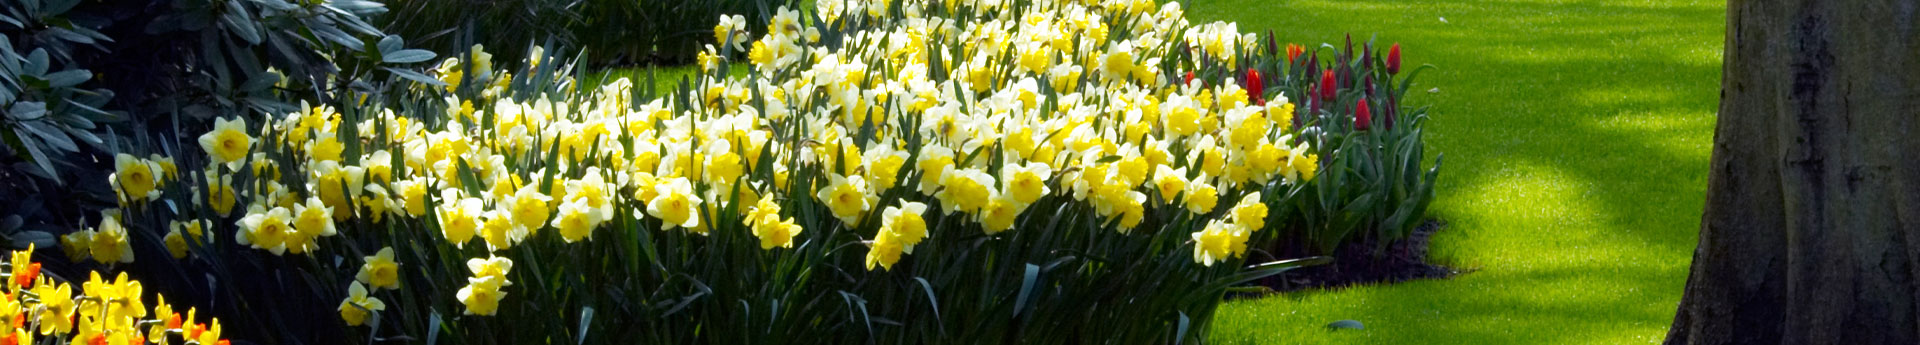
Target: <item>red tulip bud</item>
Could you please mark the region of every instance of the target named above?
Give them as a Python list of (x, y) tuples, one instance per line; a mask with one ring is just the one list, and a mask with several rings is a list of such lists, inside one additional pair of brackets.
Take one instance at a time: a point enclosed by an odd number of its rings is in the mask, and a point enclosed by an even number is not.
[(1187, 86), (1191, 85), (1193, 80), (1194, 80), (1195, 76), (1194, 72), (1190, 71), (1185, 74), (1182, 86)]
[(1264, 83), (1258, 70), (1254, 69), (1249, 69), (1246, 74), (1247, 89), (1250, 94), (1254, 104), (1264, 106)]
[(1358, 102), (1355, 112), (1355, 129), (1361, 131), (1365, 131), (1369, 129), (1371, 120), (1371, 115), (1368, 103), (1365, 98), (1361, 98)]
[(1401, 50), (1399, 45), (1396, 43), (1390, 47), (1386, 57), (1386, 67), (1389, 74), (1397, 74), (1400, 69), (1401, 64), (1400, 55)]
[(1334, 71), (1330, 70), (1325, 70), (1323, 73), (1320, 83), (1320, 96), (1323, 100), (1330, 101), (1334, 99), (1336, 95), (1337, 84), (1334, 75)]
[(1297, 44), (1293, 44), (1289, 43), (1286, 48), (1287, 50), (1287, 61), (1291, 64), (1296, 61), (1297, 58), (1304, 53), (1305, 50), (1304, 47)]

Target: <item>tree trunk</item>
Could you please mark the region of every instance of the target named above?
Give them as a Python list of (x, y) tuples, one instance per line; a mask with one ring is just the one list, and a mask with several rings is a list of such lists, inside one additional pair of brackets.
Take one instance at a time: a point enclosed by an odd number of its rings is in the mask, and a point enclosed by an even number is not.
[(1920, 280), (1920, 156), (1920, 28), (1915, 25), (1919, 4), (1912, 0), (1730, 0), (1722, 93), (1700, 238), (1685, 291), (1666, 344), (1920, 344)]

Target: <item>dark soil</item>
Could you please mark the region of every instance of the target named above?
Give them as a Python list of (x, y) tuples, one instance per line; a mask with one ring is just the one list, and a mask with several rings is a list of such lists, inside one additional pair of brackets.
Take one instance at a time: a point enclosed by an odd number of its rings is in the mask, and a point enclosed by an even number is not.
[(1327, 289), (1356, 285), (1399, 282), (1418, 279), (1444, 278), (1464, 272), (1452, 268), (1427, 263), (1428, 241), (1435, 232), (1445, 227), (1444, 222), (1428, 221), (1417, 227), (1407, 238), (1381, 246), (1374, 240), (1356, 241), (1345, 245), (1335, 252), (1332, 262), (1324, 265), (1297, 268), (1273, 277), (1254, 282), (1278, 292), (1283, 292), (1310, 289)]

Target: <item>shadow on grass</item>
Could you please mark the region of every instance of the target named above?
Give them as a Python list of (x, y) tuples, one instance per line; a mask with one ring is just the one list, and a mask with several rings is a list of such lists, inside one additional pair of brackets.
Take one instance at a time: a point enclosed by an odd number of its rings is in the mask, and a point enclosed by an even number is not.
[[(1410, 102), (1435, 107), (1428, 131), (1429, 151), (1447, 156), (1431, 215), (1451, 223), (1434, 238), (1433, 255), (1445, 264), (1481, 270), (1455, 279), (1317, 292), (1293, 297), (1236, 302), (1222, 309), (1214, 327), (1217, 340), (1269, 343), (1359, 336), (1391, 343), (1608, 343), (1657, 341), (1672, 318), (1696, 238), (1717, 96), (1725, 4), (1712, 2), (1542, 1), (1234, 1), (1192, 1), (1188, 17), (1195, 21), (1236, 20), (1244, 32), (1273, 30), (1281, 42), (1333, 42), (1349, 31), (1360, 41), (1377, 34), (1381, 43), (1401, 42), (1408, 65), (1433, 64), (1441, 68), (1420, 76), (1416, 90), (1439, 89), (1438, 93), (1417, 92)], [(1360, 319), (1370, 330), (1329, 335), (1321, 327), (1339, 319)]]

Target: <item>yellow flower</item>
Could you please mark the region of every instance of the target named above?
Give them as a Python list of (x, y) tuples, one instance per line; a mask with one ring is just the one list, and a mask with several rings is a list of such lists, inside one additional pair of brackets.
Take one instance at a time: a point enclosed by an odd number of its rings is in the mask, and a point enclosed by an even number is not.
[(208, 174), (206, 179), (208, 185), (207, 202), (217, 214), (224, 218), (230, 214), (236, 204), (236, 197), (234, 189), (231, 185), (231, 177), (222, 175), (217, 178), (212, 174)]
[(344, 166), (336, 161), (320, 161), (312, 166), (312, 174), (308, 187), (328, 208), (329, 214), (334, 221), (345, 221), (353, 216), (353, 206), (350, 202), (360, 196), (364, 190), (365, 174), (365, 168), (354, 166)]
[(1265, 224), (1265, 219), (1270, 211), (1265, 204), (1261, 202), (1261, 193), (1257, 191), (1242, 198), (1236, 206), (1232, 209), (1231, 214), (1234, 225), (1249, 231), (1257, 231), (1263, 229)]
[(1204, 174), (1187, 185), (1185, 191), (1186, 210), (1196, 214), (1205, 214), (1212, 211), (1216, 206), (1218, 198), (1217, 190), (1208, 181), (1207, 175)]
[(310, 157), (315, 161), (340, 161), (345, 148), (344, 144), (336, 137), (336, 133), (328, 131), (318, 132), (318, 136), (313, 140), (308, 142), (305, 147)]
[(363, 325), (368, 317), (374, 312), (385, 310), (385, 303), (378, 298), (368, 296), (368, 290), (358, 281), (350, 283), (348, 296), (338, 307), (341, 317), (350, 326), (358, 326)]
[(882, 228), (898, 235), (898, 239), (904, 244), (906, 252), (911, 252), (912, 248), (928, 236), (927, 226), (923, 216), (927, 207), (924, 203), (906, 201), (902, 201), (900, 206), (890, 206), (882, 211)]
[(1194, 254), (1194, 261), (1210, 267), (1213, 263), (1224, 261), (1230, 256), (1241, 250), (1235, 248), (1244, 248), (1245, 244), (1239, 240), (1239, 236), (1232, 227), (1215, 219), (1208, 223), (1204, 229), (1191, 235), (1195, 243)]
[(438, 217), (442, 233), (448, 241), (458, 247), (462, 247), (476, 235), (481, 225), (482, 206), (482, 200), (475, 198), (461, 198), (457, 190), (453, 189), (442, 190), (442, 200), (447, 203), (440, 206), (438, 210)]
[(706, 172), (709, 176), (709, 181), (724, 184), (728, 184), (741, 177), (745, 172), (745, 167), (742, 162), (742, 158), (739, 154), (732, 152), (727, 152), (723, 154), (715, 156), (709, 156)]
[(775, 222), (755, 224), (752, 229), (755, 236), (759, 238), (763, 249), (769, 249), (776, 247), (792, 248), (793, 244), (793, 238), (803, 231), (803, 227), (796, 225), (790, 217), (789, 219)]
[(743, 220), (744, 225), (753, 226), (763, 223), (778, 222), (781, 208), (777, 202), (773, 199), (773, 195), (770, 194), (761, 196), (749, 210), (748, 214)]
[(865, 260), (867, 270), (873, 270), (876, 265), (888, 270), (899, 261), (904, 249), (904, 244), (899, 238), (898, 234), (888, 231), (881, 231), (872, 243), (870, 250)]
[(286, 242), (287, 238), (294, 231), (289, 224), (292, 217), (288, 209), (281, 207), (275, 207), (270, 210), (265, 210), (259, 205), (251, 207), (247, 216), (238, 221), (243, 230), (236, 234), (236, 241), (243, 245), (250, 245), (254, 248), (267, 250), (279, 256), (287, 249)]
[(363, 206), (367, 209), (367, 215), (371, 217), (373, 222), (378, 223), (382, 222), (386, 214), (393, 212), (398, 208), (387, 189), (376, 183), (376, 184), (366, 184), (364, 195), (359, 198), (359, 204)]
[[(131, 326), (130, 322), (146, 316), (148, 311), (141, 299), (143, 289), (141, 283), (129, 279), (127, 273), (122, 272), (111, 282), (102, 279), (98, 271), (91, 273), (90, 278), (83, 286), (87, 295), (98, 299), (82, 302), (83, 307), (78, 310), (82, 316), (103, 317), (110, 326)], [(96, 306), (88, 305), (92, 303), (102, 303)]]
[(384, 247), (374, 255), (363, 257), (365, 263), (356, 276), (356, 281), (368, 284), (375, 288), (397, 289), (399, 285), (399, 263), (394, 260), (393, 248), (389, 247)]
[(134, 253), (131, 248), (127, 230), (113, 217), (104, 217), (97, 232), (92, 233), (89, 249), (94, 260), (101, 263), (134, 263)]
[(467, 266), (475, 275), (469, 279), (469, 284), (457, 292), (457, 299), (468, 307), (467, 314), (486, 315), (493, 315), (497, 310), (500, 300), (507, 294), (500, 288), (511, 285), (506, 276), (512, 267), (512, 260), (501, 257), (491, 257), (487, 259), (474, 258), (468, 261)]
[(467, 307), (465, 314), (472, 315), (494, 315), (497, 311), (500, 302), (507, 293), (501, 290), (502, 279), (491, 277), (469, 279), (470, 283), (458, 291), (456, 297), (461, 303)]
[(87, 231), (75, 231), (60, 237), (60, 246), (63, 251), (71, 261), (80, 261), (90, 255), (91, 232)]
[[(600, 221), (611, 220), (614, 215), (612, 203), (612, 190), (602, 175), (602, 170), (598, 167), (588, 167), (584, 173), (585, 176), (577, 180), (566, 181), (566, 196), (562, 200), (569, 201), (579, 198), (587, 199), (587, 206), (595, 210), (592, 214), (598, 216)], [(691, 194), (691, 185), (689, 184), (687, 189)]]
[(1008, 164), (1004, 166), (1002, 172), (1006, 186), (1003, 187), (1006, 194), (1011, 194), (1014, 200), (1021, 204), (1030, 204), (1036, 201), (1041, 197), (1051, 192), (1046, 182), (1051, 172), (1051, 167), (1045, 164), (1036, 162), (1024, 164)]
[(172, 230), (162, 239), (171, 256), (176, 259), (184, 259), (188, 253), (189, 247), (184, 237), (177, 227)]
[(691, 184), (685, 177), (677, 177), (669, 179), (665, 179), (655, 186), (657, 195), (647, 203), (647, 213), (662, 220), (665, 231), (677, 227), (684, 227), (691, 230), (697, 228), (700, 220), (696, 210), (703, 200), (695, 195)]
[(830, 174), (828, 176), (829, 182), (815, 194), (819, 201), (827, 205), (832, 214), (843, 222), (850, 226), (857, 226), (864, 212), (872, 208), (872, 201), (867, 190), (865, 180), (857, 178), (850, 178), (837, 174)]
[(485, 259), (477, 258), (469, 259), (466, 264), (473, 274), (475, 279), (484, 278), (497, 278), (503, 286), (509, 286), (513, 284), (507, 280), (507, 275), (512, 268), (513, 264), (512, 260), (508, 258), (495, 256), (491, 256)]
[(1010, 229), (1019, 215), (1024, 209), (1025, 204), (1021, 203), (1005, 194), (994, 196), (989, 203), (981, 209), (978, 217), (983, 229), (986, 234), (991, 235)]
[(157, 189), (159, 182), (154, 165), (150, 162), (124, 153), (115, 155), (116, 171), (112, 179), (124, 200), (150, 200), (159, 198), (159, 193)]
[(510, 212), (496, 209), (485, 213), (484, 219), (479, 234), (491, 251), (506, 250), (525, 236), (526, 230), (514, 220)]
[(939, 199), (946, 213), (950, 214), (957, 211), (966, 212), (975, 212), (986, 206), (990, 199), (995, 193), (990, 186), (994, 185), (993, 177), (977, 169), (958, 169), (948, 166), (942, 174), (942, 183), (944, 189), (936, 193), (935, 197)]
[(394, 184), (395, 191), (398, 192), (408, 215), (417, 217), (424, 216), (426, 212), (427, 187), (425, 182), (417, 179), (397, 181)]
[(1185, 179), (1186, 169), (1184, 168), (1175, 169), (1165, 165), (1160, 165), (1156, 167), (1154, 184), (1163, 202), (1171, 202), (1177, 196), (1186, 189), (1187, 183)]
[(245, 159), (249, 152), (253, 138), (246, 133), (245, 118), (237, 118), (230, 119), (216, 119), (215, 128), (197, 139), (214, 164), (228, 164), (237, 170), (237, 163)]
[(922, 172), (921, 176), (920, 191), (924, 194), (931, 195), (936, 194), (936, 190), (942, 185), (945, 170), (955, 164), (953, 151), (943, 146), (935, 144), (928, 144), (922, 148), (916, 163), (916, 169)]
[(559, 208), (559, 217), (555, 218), (552, 225), (559, 231), (564, 241), (570, 243), (591, 237), (591, 232), (599, 223), (598, 217), (593, 215), (593, 212), (584, 199), (577, 199), (573, 201), (563, 203)]
[(337, 231), (332, 216), (334, 212), (332, 208), (326, 206), (319, 198), (309, 198), (305, 204), (296, 204), (293, 209), (294, 218), (292, 222), (294, 231), (286, 236), (286, 245), (289, 251), (296, 254), (301, 254), (317, 248), (315, 241), (318, 237), (335, 235)]
[(530, 232), (536, 232), (541, 227), (545, 226), (551, 215), (550, 205), (552, 198), (539, 192), (538, 186), (530, 184), (519, 188), (517, 192), (501, 201), (501, 204), (509, 208), (513, 219)]
[(1304, 145), (1294, 149), (1293, 159), (1289, 159), (1292, 169), (1290, 169), (1296, 173), (1289, 177), (1287, 181), (1295, 183), (1299, 181), (1309, 181), (1313, 180), (1319, 167), (1319, 162), (1317, 155), (1309, 154), (1304, 154), (1306, 146)]
[(77, 308), (72, 297), (72, 289), (65, 283), (60, 283), (56, 286), (44, 280), (31, 290), (38, 297), (40, 304), (34, 308), (35, 323), (39, 324), (39, 331), (40, 335), (63, 334), (71, 332), (75, 326), (73, 317)]

